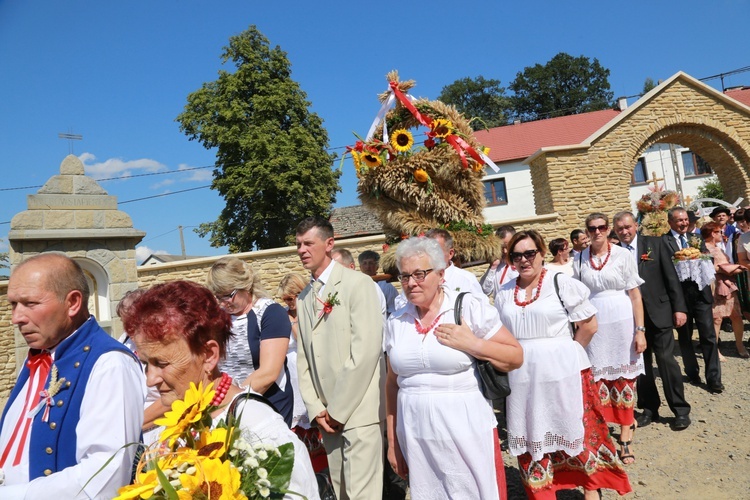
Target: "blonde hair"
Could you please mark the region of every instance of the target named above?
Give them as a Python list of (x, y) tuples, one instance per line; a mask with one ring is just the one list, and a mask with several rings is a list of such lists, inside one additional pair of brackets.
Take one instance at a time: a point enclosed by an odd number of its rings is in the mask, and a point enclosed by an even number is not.
[(228, 256), (220, 259), (213, 264), (208, 273), (206, 280), (206, 285), (211, 292), (216, 296), (225, 296), (230, 294), (234, 290), (245, 290), (251, 294), (254, 298), (267, 298), (270, 296), (263, 287), (260, 281), (260, 277), (253, 270), (250, 264), (236, 257)]
[(296, 273), (290, 273), (283, 277), (279, 285), (278, 292), (279, 297), (283, 298), (285, 296), (298, 296), (305, 287), (307, 286), (308, 282), (304, 277)]

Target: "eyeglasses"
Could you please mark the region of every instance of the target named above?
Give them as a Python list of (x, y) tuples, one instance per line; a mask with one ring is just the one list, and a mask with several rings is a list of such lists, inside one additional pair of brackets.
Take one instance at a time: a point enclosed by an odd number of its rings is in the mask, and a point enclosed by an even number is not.
[(236, 289), (229, 294), (224, 296), (216, 296), (216, 298), (220, 303), (227, 302), (231, 302), (235, 296), (238, 290)]
[(397, 276), (398, 280), (403, 284), (401, 285), (408, 285), (410, 278), (413, 278), (416, 283), (420, 283), (424, 281), (429, 273), (433, 271), (433, 269), (429, 269), (425, 270), (417, 270), (410, 274), (400, 274)]
[(512, 252), (509, 254), (511, 261), (515, 263), (520, 262), (522, 258), (526, 258), (527, 261), (531, 262), (536, 256), (540, 252), (537, 248), (533, 250), (529, 250), (521, 253), (517, 252)]
[(594, 233), (598, 231), (601, 232), (605, 232), (609, 229), (607, 224), (601, 224), (603, 225), (595, 226), (588, 226), (587, 228), (588, 232), (593, 234)]

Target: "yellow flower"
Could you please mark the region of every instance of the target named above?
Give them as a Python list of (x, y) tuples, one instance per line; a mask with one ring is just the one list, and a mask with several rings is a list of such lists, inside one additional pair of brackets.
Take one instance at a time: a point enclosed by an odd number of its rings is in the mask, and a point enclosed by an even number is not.
[(185, 431), (189, 429), (190, 425), (200, 420), (204, 411), (209, 405), (214, 396), (213, 385), (211, 382), (204, 390), (202, 382), (196, 387), (194, 383), (190, 381), (190, 388), (187, 390), (183, 400), (177, 400), (172, 403), (172, 409), (161, 418), (154, 421), (155, 425), (164, 425), (165, 429), (160, 436), (160, 442), (169, 439), (169, 445), (172, 446), (175, 440), (181, 436)]
[(418, 182), (423, 183), (428, 181), (429, 180), (429, 176), (425, 170), (421, 168), (414, 170), (414, 179)]
[(360, 153), (356, 151), (352, 150), (353, 151), (350, 151), (355, 168), (358, 171), (361, 165), (361, 160)]
[(443, 138), (454, 133), (452, 121), (445, 119), (435, 119), (432, 124), (432, 131), (435, 135), (435, 136)]
[(484, 146), (483, 148), (483, 152), (485, 155), (489, 155), (490, 149), (489, 147)]
[(241, 479), (239, 471), (228, 460), (223, 462), (217, 459), (202, 459), (196, 466), (196, 472), (192, 474), (182, 474), (179, 479), (183, 489), (194, 494), (199, 492), (209, 500), (237, 500), (247, 498), (240, 490), (240, 483)]
[(159, 484), (156, 472), (155, 470), (138, 474), (134, 483), (134, 484), (129, 485), (119, 488), (118, 495), (114, 500), (133, 500), (138, 498), (147, 499), (152, 497), (154, 490)]
[(402, 152), (406, 152), (410, 150), (414, 142), (412, 134), (408, 130), (402, 129), (398, 129), (391, 134), (390, 141), (397, 151)]
[(227, 443), (229, 435), (229, 429), (225, 428), (216, 428), (201, 432), (198, 447), (198, 455), (210, 458), (220, 458), (224, 457), (227, 451)]
[(361, 156), (361, 160), (363, 161), (366, 166), (372, 168), (381, 165), (381, 160), (380, 156), (370, 152), (363, 152)]

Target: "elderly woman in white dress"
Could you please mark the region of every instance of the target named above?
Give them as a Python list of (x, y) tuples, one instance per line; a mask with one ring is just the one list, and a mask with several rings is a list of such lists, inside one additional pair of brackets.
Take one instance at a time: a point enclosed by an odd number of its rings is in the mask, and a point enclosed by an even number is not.
[(386, 385), (386, 408), (389, 442), (388, 459), (395, 472), (404, 478), (408, 475), (411, 499), (492, 499), (506, 496), (504, 472), (497, 435), (496, 422), (490, 402), (483, 397), (475, 366), (475, 359), (489, 360), (497, 369), (508, 371), (518, 368), (523, 360), (523, 352), (519, 344), (502, 325), (495, 309), (468, 294), (463, 297), (461, 326), (454, 325), (454, 309), (457, 293), (442, 287), (445, 264), (443, 252), (436, 241), (426, 238), (411, 238), (400, 243), (396, 253), (399, 275), (408, 303), (388, 319), (384, 341), (389, 363)]
[[(501, 287), (495, 297), (495, 303), (503, 323), (520, 342), (524, 350), (524, 365), (508, 375), (512, 391), (506, 401), (509, 451), (518, 459), (522, 482), (530, 499), (554, 499), (556, 490), (583, 486), (586, 499), (596, 499), (600, 488), (611, 488), (623, 495), (631, 490), (628, 479), (617, 458), (615, 446), (610, 437), (594, 387), (589, 361), (583, 346), (587, 345), (597, 330), (596, 310), (589, 301), (589, 290), (581, 283), (562, 273), (544, 267), (545, 243), (537, 231), (517, 232), (509, 243), (508, 262), (516, 267), (520, 276)], [(572, 335), (571, 323), (575, 324), (575, 336)]]

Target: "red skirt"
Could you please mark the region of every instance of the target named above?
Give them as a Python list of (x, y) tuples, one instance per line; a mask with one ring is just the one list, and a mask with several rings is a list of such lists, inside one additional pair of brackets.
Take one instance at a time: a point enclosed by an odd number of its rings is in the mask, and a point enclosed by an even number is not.
[(558, 490), (575, 488), (581, 486), (588, 491), (603, 488), (612, 489), (623, 495), (632, 491), (628, 477), (618, 457), (616, 448), (610, 435), (590, 369), (581, 371), (584, 409), (583, 417), (584, 433), (584, 450), (573, 458), (563, 451), (547, 453), (538, 461), (532, 460), (530, 453), (524, 453), (518, 457), (521, 478), (528, 496), (533, 499), (554, 500)]
[(597, 391), (602, 407), (602, 413), (606, 422), (614, 423), (625, 426), (633, 425), (635, 419), (634, 410), (637, 400), (636, 383), (636, 379), (619, 378), (615, 380), (600, 380), (596, 382), (597, 386)]

